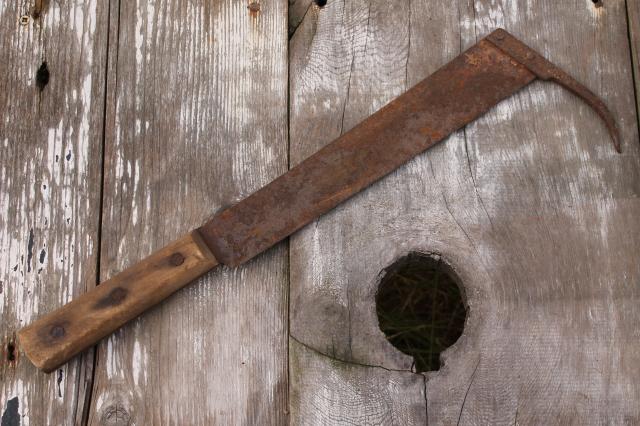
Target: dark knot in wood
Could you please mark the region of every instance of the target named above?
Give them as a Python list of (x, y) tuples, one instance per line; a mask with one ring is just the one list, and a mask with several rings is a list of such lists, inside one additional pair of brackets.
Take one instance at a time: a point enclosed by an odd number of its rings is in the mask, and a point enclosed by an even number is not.
[(126, 408), (121, 403), (117, 403), (112, 405), (107, 406), (104, 410), (101, 417), (101, 423), (104, 425), (127, 425), (131, 424), (131, 416)]

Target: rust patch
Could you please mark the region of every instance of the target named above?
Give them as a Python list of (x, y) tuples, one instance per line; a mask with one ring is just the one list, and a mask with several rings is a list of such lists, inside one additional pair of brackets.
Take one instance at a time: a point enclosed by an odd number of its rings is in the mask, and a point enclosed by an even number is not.
[(259, 2), (253, 1), (247, 7), (252, 17), (256, 17), (257, 15), (260, 11), (261, 7)]
[(465, 54), (465, 59), (468, 64), (475, 66), (479, 65), (481, 61), (479, 58), (471, 54)]
[(102, 309), (119, 305), (126, 297), (128, 292), (126, 288), (120, 287), (115, 287), (105, 296), (97, 301), (93, 306), (93, 308), (98, 309)]
[(419, 131), (422, 135), (426, 136), (430, 140), (438, 140), (443, 138), (443, 136), (441, 132), (428, 126), (420, 127)]

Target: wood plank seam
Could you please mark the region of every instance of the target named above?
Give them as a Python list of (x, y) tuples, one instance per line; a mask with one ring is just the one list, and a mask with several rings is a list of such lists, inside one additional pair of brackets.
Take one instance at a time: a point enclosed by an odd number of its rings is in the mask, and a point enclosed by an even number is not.
[[(638, 0), (625, 0), (625, 6), (628, 42), (630, 47), (629, 51), (630, 57), (632, 76), (634, 84), (634, 95), (636, 102), (635, 104), (636, 108), (637, 126), (640, 131), (640, 99), (638, 93), (640, 83), (638, 79), (638, 72), (640, 69), (640, 61), (638, 57), (640, 53), (638, 50), (639, 46), (637, 41), (640, 41), (640, 9)], [(640, 143), (640, 138), (637, 142)]]

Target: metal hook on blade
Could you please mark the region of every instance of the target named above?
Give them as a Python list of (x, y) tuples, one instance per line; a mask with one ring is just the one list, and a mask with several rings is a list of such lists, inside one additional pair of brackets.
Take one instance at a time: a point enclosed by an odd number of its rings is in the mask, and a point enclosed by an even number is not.
[(512, 58), (524, 66), (540, 79), (554, 81), (570, 91), (585, 101), (588, 105), (594, 109), (604, 122), (612, 139), (615, 148), (618, 153), (621, 153), (621, 135), (612, 114), (603, 101), (599, 99), (596, 95), (565, 72), (538, 53), (514, 37), (503, 29), (497, 29), (487, 36), (486, 39)]

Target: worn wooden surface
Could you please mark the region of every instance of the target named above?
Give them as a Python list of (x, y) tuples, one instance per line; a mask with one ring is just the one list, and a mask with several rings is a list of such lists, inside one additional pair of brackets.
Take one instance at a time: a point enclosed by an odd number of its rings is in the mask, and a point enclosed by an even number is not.
[[(91, 389), (92, 352), (87, 353), (48, 376), (39, 371), (20, 353), (15, 341), (15, 331), (40, 315), (67, 302), (95, 285), (98, 247), (101, 148), (107, 27), (106, 10), (101, 1), (73, 1), (32, 3), (5, 1), (0, 3), (0, 323), (2, 343), (0, 366), (0, 400), (2, 425), (27, 424), (35, 425), (80, 423)], [(39, 88), (36, 79), (37, 72), (45, 60), (49, 74), (48, 84), (42, 76)]]
[(80, 353), (92, 348), (102, 339), (112, 334), (122, 326), (154, 306), (219, 264), (197, 231), (193, 231), (157, 251), (95, 287), (76, 297), (69, 303), (39, 318), (17, 332), (19, 347), (34, 365), (48, 373), (61, 366)]
[[(636, 258), (640, 248), (640, 159), (633, 74), (640, 40), (640, 7), (637, 0), (601, 0), (541, 1), (329, 0), (324, 8), (306, 0), (265, 0), (250, 9), (246, 0), (121, 2), (36, 1), (0, 3), (0, 151), (0, 274), (2, 353), (0, 387), (1, 424), (426, 424), (639, 424), (640, 354), (637, 335), (640, 268)], [(110, 277), (203, 222), (215, 210), (255, 190), (370, 114), (500, 25), (576, 76), (605, 100), (617, 116), (624, 136), (623, 155), (614, 154), (604, 127), (588, 107), (552, 83), (537, 83), (299, 233), (292, 239), (236, 270), (223, 268), (206, 276), (98, 346), (50, 375), (39, 373), (13, 344), (17, 328)], [(377, 326), (374, 298), (381, 270), (411, 250), (441, 252), (464, 282), (470, 314), (462, 339), (445, 354), (446, 364), (438, 373), (413, 374), (411, 359), (390, 346)], [(45, 59), (52, 76), (41, 92), (34, 76)], [(38, 18), (21, 25), (20, 17), (36, 10)]]
[[(282, 0), (265, 3), (259, 12), (251, 12), (244, 1), (222, 0), (213, 2), (145, 1), (112, 3), (107, 97), (101, 266), (101, 279), (105, 279), (201, 223), (218, 208), (259, 188), (287, 169), (286, 97), (286, 2)], [(99, 345), (89, 423), (119, 424), (124, 418), (135, 424), (279, 424), (286, 417), (287, 280), (285, 247), (280, 247), (238, 269), (216, 270)]]
[[(636, 330), (640, 272), (635, 256), (640, 250), (639, 158), (633, 82), (623, 1), (606, 1), (597, 9), (591, 1), (547, 2), (475, 1), (443, 2), (415, 1), (399, 3), (365, 1), (329, 2), (326, 8), (309, 10), (290, 42), (291, 84), (290, 142), (292, 163), (298, 162), (500, 25), (570, 72), (608, 101), (624, 132), (624, 155), (615, 154), (603, 125), (585, 105), (558, 87), (538, 82), (468, 127), (296, 235), (291, 241), (291, 336), (313, 351), (290, 350), (292, 422), (362, 424), (362, 416), (347, 402), (366, 399), (373, 412), (406, 401), (424, 407), (399, 414), (389, 408), (385, 424), (549, 424), (632, 424), (640, 421), (638, 404), (640, 371)], [(394, 394), (375, 384), (383, 377), (406, 378), (412, 361), (389, 345), (377, 325), (374, 301), (380, 271), (410, 250), (441, 252), (463, 280), (470, 309), (464, 335), (445, 355), (445, 367), (426, 376), (426, 399), (419, 399), (421, 375), (416, 375), (404, 394)], [(352, 386), (335, 386), (336, 378), (348, 375), (356, 363), (370, 369), (364, 380), (352, 380)]]

